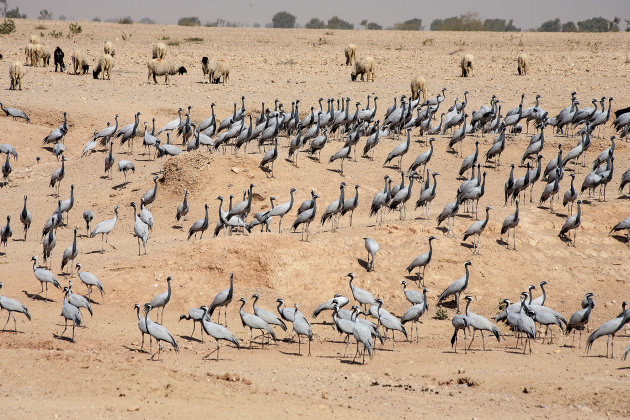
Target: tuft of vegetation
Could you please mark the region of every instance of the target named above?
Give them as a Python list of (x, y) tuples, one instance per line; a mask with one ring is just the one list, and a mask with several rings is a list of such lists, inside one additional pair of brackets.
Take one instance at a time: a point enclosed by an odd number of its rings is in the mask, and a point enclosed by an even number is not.
[(178, 20), (178, 25), (181, 26), (201, 26), (201, 22), (199, 18), (197, 17), (183, 17)]
[(295, 28), (296, 17), (293, 15), (285, 11), (282, 11), (275, 14), (272, 18), (272, 22), (273, 28)]
[(47, 28), (47, 27), (43, 25), (39, 25), (34, 28), (37, 30), (46, 30)]
[(127, 16), (119, 19), (118, 23), (121, 24), (132, 24), (134, 23), (133, 19), (129, 16)]
[(160, 40), (166, 41), (170, 40), (170, 37), (165, 35), (161, 37)]
[(180, 41), (176, 40), (169, 40), (167, 43), (168, 46), (178, 46), (180, 45)]
[(201, 43), (205, 40), (203, 38), (197, 37), (189, 37), (184, 39), (185, 42), (196, 43)]
[(393, 29), (395, 30), (416, 31), (420, 31), (423, 29), (422, 26), (422, 20), (418, 18), (414, 18), (405, 21), (401, 23), (398, 23), (394, 24)]
[(447, 319), (448, 318), (448, 314), (446, 310), (442, 308), (437, 308), (434, 318), (434, 319), (443, 320)]
[(71, 38), (81, 33), (82, 33), (82, 27), (77, 23), (79, 22), (74, 22), (69, 24), (69, 31), (67, 37), (70, 38)]
[(294, 65), (298, 63), (293, 59), (287, 59), (287, 60), (276, 63), (279, 65)]
[(0, 34), (6, 35), (11, 33), (15, 31), (16, 27), (14, 20), (11, 18), (5, 18), (1, 24), (0, 25)]
[(53, 30), (47, 34), (52, 37), (57, 39), (63, 37), (63, 33), (61, 31), (57, 31)]
[(221, 18), (217, 18), (216, 21), (212, 22), (207, 22), (205, 26), (208, 27), (243, 27), (243, 24), (235, 22), (227, 21)]
[(498, 301), (498, 305), (497, 307), (499, 312), (502, 311), (507, 308), (507, 304), (502, 300), (504, 299), (499, 299)]
[(132, 34), (131, 33), (127, 34), (123, 32), (122, 31), (121, 39), (122, 37), (123, 41), (127, 41), (130, 37), (131, 39)]
[(422, 43), (423, 46), (433, 46), (434, 42), (434, 39), (432, 38), (426, 38)]

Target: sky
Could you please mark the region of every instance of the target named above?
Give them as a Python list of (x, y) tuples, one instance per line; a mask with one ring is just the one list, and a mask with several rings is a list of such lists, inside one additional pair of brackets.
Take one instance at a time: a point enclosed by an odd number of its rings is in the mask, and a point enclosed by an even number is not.
[(37, 18), (41, 9), (48, 9), (57, 18), (61, 15), (76, 19), (99, 17), (103, 20), (128, 16), (136, 20), (148, 17), (161, 24), (175, 24), (180, 17), (197, 16), (203, 24), (221, 18), (227, 21), (249, 24), (259, 23), (263, 26), (271, 21), (272, 16), (279, 11), (286, 11), (296, 16), (298, 24), (303, 25), (314, 16), (326, 20), (334, 15), (357, 25), (364, 19), (378, 23), (386, 27), (413, 17), (421, 18), (427, 28), (433, 19), (454, 16), (473, 11), (478, 13), (481, 18), (514, 19), (514, 25), (523, 29), (536, 28), (544, 21), (558, 17), (562, 22), (583, 20), (587, 18), (600, 16), (610, 19), (617, 16), (622, 19), (630, 19), (630, 0), (453, 0), (449, 1), (403, 0), (291, 0), (222, 0), (154, 0), (150, 1), (128, 0), (8, 0), (9, 8), (19, 6), (21, 12), (27, 14), (29, 18)]

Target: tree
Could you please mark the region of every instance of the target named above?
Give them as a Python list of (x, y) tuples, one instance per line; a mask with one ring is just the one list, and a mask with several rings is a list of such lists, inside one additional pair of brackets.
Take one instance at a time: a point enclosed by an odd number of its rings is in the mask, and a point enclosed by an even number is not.
[(521, 28), (519, 28), (513, 25), (513, 21), (511, 18), (506, 25), (505, 30), (507, 32), (520, 32), (521, 30)]
[(181, 26), (200, 26), (201, 24), (200, 19), (197, 17), (183, 17), (178, 20), (178, 25)]
[(133, 24), (134, 21), (133, 20), (130, 16), (128, 16), (120, 18), (118, 23), (121, 24)]
[(562, 25), (562, 32), (577, 32), (577, 28), (574, 22), (570, 21), (565, 23)]
[(626, 23), (626, 27), (625, 31), (628, 32), (630, 32), (630, 20), (628, 19), (624, 19), (625, 23)]
[(483, 23), (479, 18), (477, 14), (471, 12), (455, 17), (450, 17), (443, 20), (441, 19), (436, 19), (431, 23), (430, 28), (432, 30), (455, 31), (483, 31), (484, 29)]
[(354, 25), (342, 19), (341, 19), (337, 16), (333, 16), (333, 17), (329, 19), (327, 24), (327, 28), (332, 29), (350, 30), (354, 29)]
[(578, 21), (577, 24), (578, 30), (581, 32), (607, 32), (610, 30), (611, 22), (606, 19), (602, 17), (595, 17), (597, 18), (592, 18), (582, 21)]
[(412, 19), (406, 20), (406, 21), (402, 23), (398, 23), (394, 24), (393, 29), (398, 30), (409, 30), (418, 31), (422, 30), (422, 20), (418, 18), (414, 18)]
[(368, 21), (367, 19), (363, 19), (360, 24), (360, 25), (364, 27), (364, 29), (367, 29)]
[(40, 11), (39, 18), (41, 20), (52, 20), (53, 16), (53, 13), (48, 11), (49, 10), (45, 9)]
[(317, 18), (313, 18), (308, 22), (306, 23), (305, 28), (310, 29), (321, 29), (325, 27), (325, 23), (321, 20)]
[(274, 28), (295, 28), (296, 17), (293, 15), (285, 11), (282, 11), (275, 14), (272, 19), (272, 23)]
[(381, 30), (383, 29), (381, 25), (377, 23), (373, 22), (369, 22), (367, 25), (367, 29), (370, 30)]
[(485, 31), (504, 32), (506, 27), (506, 21), (503, 19), (486, 19), (483, 23), (483, 28)]
[(16, 8), (10, 10), (6, 10), (5, 12), (5, 16), (9, 18), (18, 19), (26, 19), (28, 15), (20, 13), (19, 8), (20, 7), (16, 7)]
[(156, 23), (155, 20), (152, 19), (148, 17), (141, 18), (138, 22), (142, 24), (154, 24)]
[(559, 18), (555, 18), (557, 19), (550, 20), (543, 22), (537, 30), (539, 32), (560, 32), (561, 30), (561, 23)]

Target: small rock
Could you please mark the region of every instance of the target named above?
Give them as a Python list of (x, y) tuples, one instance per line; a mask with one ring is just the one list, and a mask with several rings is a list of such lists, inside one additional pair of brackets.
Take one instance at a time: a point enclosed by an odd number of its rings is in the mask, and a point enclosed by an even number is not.
[(238, 168), (234, 167), (231, 167), (231, 171), (234, 173), (238, 174), (240, 172)]

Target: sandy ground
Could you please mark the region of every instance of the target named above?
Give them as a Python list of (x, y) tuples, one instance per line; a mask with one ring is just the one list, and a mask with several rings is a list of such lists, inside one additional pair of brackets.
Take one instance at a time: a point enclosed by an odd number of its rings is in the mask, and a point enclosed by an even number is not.
[[(481, 240), (481, 256), (472, 256), (470, 244), (460, 240), (472, 217), (462, 212), (456, 222), (457, 240), (436, 229), (435, 216), (455, 195), (460, 157), (446, 152), (447, 137), (438, 136), (430, 168), (441, 173), (430, 220), (420, 220), (420, 210), (409, 210), (404, 222), (391, 212), (381, 227), (368, 217), (369, 203), (387, 174), (398, 180), (396, 169), (380, 165), (398, 139), (383, 139), (373, 160), (346, 161), (342, 177), (338, 163), (325, 163), (341, 144), (333, 140), (323, 150), (321, 163), (300, 154), (297, 168), (285, 160), (287, 139), (283, 137), (273, 180), (258, 169), (260, 153), (228, 155), (198, 151), (157, 162), (142, 154), (138, 138), (132, 155), (115, 143), (116, 159), (132, 159), (137, 167), (127, 186), (117, 171), (111, 180), (103, 177), (103, 149), (82, 159), (79, 154), (94, 129), (102, 129), (118, 112), (120, 125), (131, 122), (136, 111), (142, 112), (141, 123), (155, 117), (157, 128), (176, 117), (176, 108), (191, 105), (194, 122), (209, 115), (209, 104), (215, 101), (219, 120), (231, 114), (233, 104), (245, 95), (247, 110), (257, 116), (263, 100), (270, 106), (277, 97), (287, 108), (299, 97), (304, 115), (319, 98), (348, 96), (364, 106), (367, 94), (379, 95), (379, 119), (396, 95), (407, 94), (412, 74), (426, 77), (430, 97), (447, 86), (446, 106), (468, 89), (470, 110), (477, 109), (496, 93), (507, 110), (517, 105), (522, 91), (528, 107), (539, 92), (542, 106), (553, 115), (569, 103), (571, 90), (576, 90), (583, 105), (604, 95), (614, 97), (613, 109), (628, 106), (628, 34), (472, 34), (192, 28), (82, 23), (83, 34), (67, 39), (67, 23), (19, 21), (16, 33), (0, 38), (0, 86), (8, 88), (8, 66), (14, 60), (24, 60), (23, 48), (30, 33), (44, 33), (43, 42), (64, 48), (68, 66), (73, 49), (85, 51), (94, 66), (106, 40), (114, 41), (117, 61), (110, 82), (54, 72), (52, 68), (26, 68), (22, 92), (3, 90), (2, 103), (26, 110), (32, 123), (0, 119), (0, 142), (14, 144), (19, 154), (8, 186), (1, 189), (0, 216), (12, 215), (13, 236), (0, 259), (1, 293), (27, 304), (33, 321), (16, 314), (18, 331), (0, 333), (0, 398), (5, 418), (60, 417), (201, 417), (222, 415), (274, 417), (430, 417), (627, 417), (630, 413), (627, 391), (630, 364), (619, 359), (629, 340), (627, 328), (617, 335), (615, 359), (604, 358), (604, 338), (595, 342), (589, 357), (567, 337), (555, 336), (554, 344), (533, 343), (533, 355), (522, 355), (510, 330), (500, 325), (506, 341), (488, 340), (485, 353), (477, 339), (467, 354), (451, 350), (453, 304), (447, 303), (448, 320), (435, 320), (437, 296), (450, 282), (463, 274), (463, 262), (472, 260), (469, 293), (476, 297), (471, 308), (487, 317), (495, 315), (500, 298), (517, 299), (519, 292), (544, 279), (549, 282), (547, 303), (568, 317), (578, 308), (585, 291), (597, 293), (592, 328), (617, 315), (622, 301), (629, 298), (629, 249), (623, 236), (607, 235), (613, 225), (630, 214), (627, 195), (617, 194), (620, 176), (630, 165), (628, 143), (617, 142), (614, 176), (605, 203), (587, 197), (575, 249), (556, 237), (568, 211), (557, 205), (558, 215), (528, 202), (522, 204), (516, 251), (507, 250), (499, 235), (501, 220), (514, 209), (503, 205), (503, 187), (511, 162), (518, 163), (530, 137), (523, 134), (509, 140), (501, 167), (487, 166), (486, 193), (479, 206), (493, 205), (489, 224)], [(387, 341), (364, 366), (352, 363), (353, 343), (344, 357), (343, 338), (331, 330), (329, 313), (312, 320), (312, 309), (338, 292), (351, 297), (345, 274), (355, 272), (356, 284), (383, 298), (387, 309), (400, 316), (408, 308), (401, 286), (407, 264), (425, 249), (430, 234), (438, 237), (426, 279), (430, 307), (419, 326), (419, 343)], [(77, 262), (103, 281), (106, 295), (93, 295), (94, 316), (76, 331), (75, 343), (58, 337), (63, 328), (61, 291), (49, 290), (50, 303), (35, 294), (41, 289), (32, 272), (31, 255), (41, 255), (40, 231), (58, 201), (47, 181), (59, 163), (40, 140), (61, 123), (63, 110), (68, 113), (70, 130), (65, 140), (68, 158), (60, 199), (66, 199), (73, 182), (76, 196), (68, 227), (59, 228), (52, 264), (62, 284), (74, 278), (76, 292), (86, 292), (78, 278), (60, 275), (61, 253), (72, 242), (72, 226), (79, 226)], [(250, 183), (256, 184), (253, 212), (267, 209), (270, 195), (285, 203), (290, 187), (297, 188), (296, 205), (309, 197), (312, 188), (320, 195), (320, 210), (337, 197), (339, 183), (345, 180), (350, 195), (358, 183), (360, 203), (351, 228), (345, 216), (338, 233), (313, 222), (310, 243), (287, 231), (295, 212), (285, 217), (283, 233), (259, 234), (185, 240), (191, 222), (203, 216), (203, 203), (210, 204), (210, 227), (217, 223), (217, 195), (240, 197)], [(261, 306), (272, 310), (279, 295), (290, 305), (296, 302), (313, 323), (312, 357), (299, 356), (289, 334), (278, 330), (279, 343), (268, 348), (247, 348), (249, 333), (240, 323), (236, 299), (259, 293)], [(217, 292), (228, 286), (229, 272), (235, 272), (235, 300), (228, 308), (228, 325), (246, 348), (221, 347), (221, 361), (213, 360), (214, 341), (190, 338), (191, 324), (177, 319), (190, 308), (209, 303)], [(173, 291), (163, 322), (180, 344), (179, 354), (167, 347), (159, 362), (151, 362), (141, 347), (134, 304), (146, 302), (166, 289), (166, 275), (173, 276)], [(145, 255), (137, 256), (130, 203), (151, 187), (153, 173), (160, 175), (158, 198), (152, 207), (155, 223)], [(187, 67), (187, 75), (172, 77), (170, 86), (147, 84), (145, 63), (156, 41), (172, 42), (167, 57)], [(352, 83), (343, 62), (343, 45), (356, 42), (359, 56), (374, 55), (377, 65), (375, 83)], [(117, 203), (120, 218), (102, 254), (100, 238), (86, 239), (82, 210), (93, 209), (96, 222), (111, 218)], [(233, 68), (228, 85), (202, 84), (201, 59), (204, 55), (229, 61)], [(556, 137), (547, 129), (543, 166), (556, 155), (558, 142), (568, 151), (578, 140)], [(373, 272), (366, 272), (363, 236), (374, 238), (381, 244)], [(463, 50), (476, 56), (476, 77), (462, 80), (457, 64)], [(23, 241), (19, 214), (25, 193), (34, 219), (27, 240)], [(182, 228), (173, 215), (186, 187), (192, 209)], [(531, 71), (527, 77), (516, 76), (516, 55), (522, 50), (531, 56)], [(402, 164), (405, 168), (425, 149), (416, 133)], [(609, 144), (610, 126), (587, 152), (587, 163)], [(490, 147), (493, 136), (478, 137), (482, 154)], [(464, 156), (474, 151), (474, 138), (464, 140)], [(588, 170), (581, 167), (575, 183), (580, 186)], [(54, 29), (65, 33), (59, 40), (47, 35)], [(533, 196), (539, 197), (544, 185), (536, 183)], [(564, 178), (559, 191), (567, 191), (569, 177)]]

